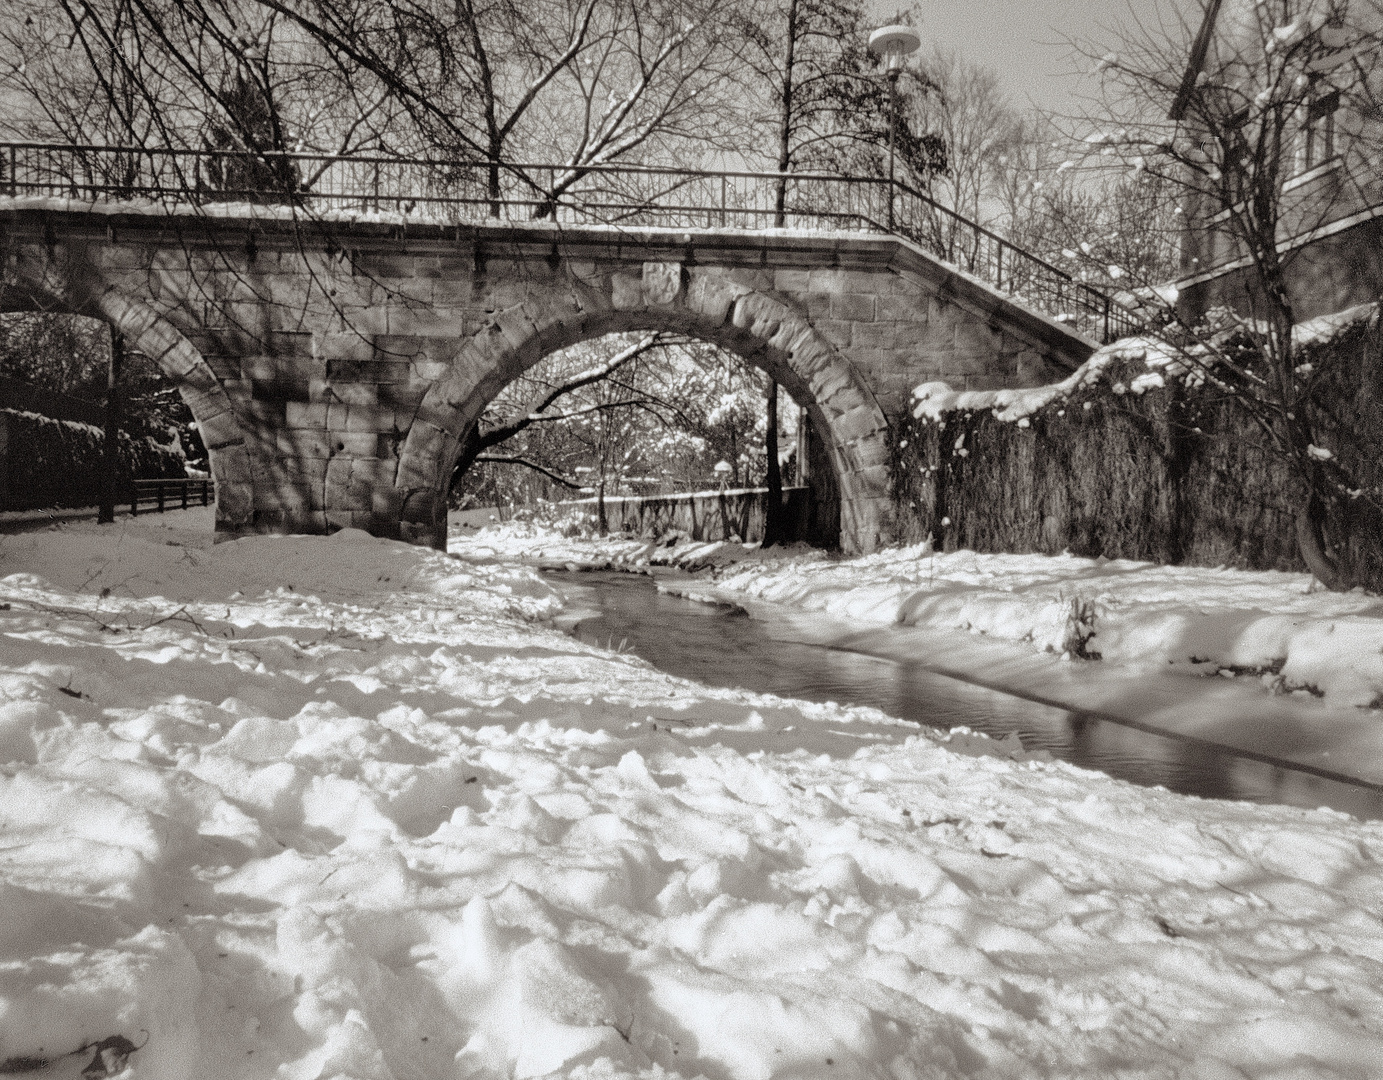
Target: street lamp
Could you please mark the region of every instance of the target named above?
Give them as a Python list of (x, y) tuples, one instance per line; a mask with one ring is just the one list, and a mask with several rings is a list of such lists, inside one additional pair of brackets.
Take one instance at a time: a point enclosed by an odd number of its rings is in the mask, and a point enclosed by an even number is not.
[(906, 63), (906, 58), (920, 47), (920, 37), (914, 29), (905, 25), (895, 24), (882, 27), (872, 32), (868, 40), (868, 51), (882, 60), (890, 88), (890, 110), (888, 187), (888, 226), (891, 231), (894, 224), (894, 170), (896, 126), (898, 108), (897, 91), (897, 80)]

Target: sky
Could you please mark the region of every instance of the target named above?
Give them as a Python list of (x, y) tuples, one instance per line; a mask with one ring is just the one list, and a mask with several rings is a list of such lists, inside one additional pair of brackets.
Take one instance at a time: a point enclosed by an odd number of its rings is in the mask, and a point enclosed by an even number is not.
[(915, 0), (911, 3), (894, 0), (873, 0), (871, 7), (879, 23), (893, 22), (899, 12), (912, 11), (926, 50), (934, 41), (957, 50), (961, 55), (997, 70), (1004, 86), (1016, 104), (1032, 103), (1065, 114), (1082, 112), (1079, 95), (1094, 90), (1093, 80), (1076, 75), (1068, 39), (1106, 44), (1114, 38), (1113, 28), (1138, 21), (1155, 26), (1160, 13), (1200, 10), (1198, 0)]

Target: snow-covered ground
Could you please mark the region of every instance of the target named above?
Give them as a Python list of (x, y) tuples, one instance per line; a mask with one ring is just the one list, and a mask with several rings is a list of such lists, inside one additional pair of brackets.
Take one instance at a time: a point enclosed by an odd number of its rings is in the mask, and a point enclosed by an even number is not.
[[(348, 531), (329, 538), (257, 538), (211, 547), (197, 512), (99, 527), (85, 524), (0, 538), (0, 836), (0, 1072), (41, 1076), (421, 1080), (503, 1077), (879, 1077), (1379, 1077), (1383, 1060), (1383, 827), (1336, 814), (1203, 801), (1137, 788), (974, 736), (936, 737), (873, 712), (698, 687), (562, 635), (546, 623), (561, 601), (530, 567), (449, 557)], [(830, 562), (792, 564), (825, 608), (866, 594), (831, 582)], [(877, 609), (919, 580), (883, 556), (868, 564)], [(787, 589), (787, 569), (735, 569), (748, 593)]]

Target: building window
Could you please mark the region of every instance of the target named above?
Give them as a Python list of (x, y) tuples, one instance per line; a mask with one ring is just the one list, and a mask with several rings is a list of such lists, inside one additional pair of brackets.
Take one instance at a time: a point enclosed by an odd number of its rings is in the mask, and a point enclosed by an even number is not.
[(1340, 95), (1338, 89), (1315, 97), (1308, 106), (1305, 129), (1305, 152), (1304, 169), (1310, 169), (1327, 161), (1336, 155), (1336, 113), (1339, 107)]

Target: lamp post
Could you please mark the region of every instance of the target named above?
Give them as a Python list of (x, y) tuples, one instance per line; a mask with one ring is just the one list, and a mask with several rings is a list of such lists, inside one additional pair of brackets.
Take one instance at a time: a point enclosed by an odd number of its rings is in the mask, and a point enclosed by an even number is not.
[(920, 37), (913, 28), (905, 25), (895, 24), (882, 27), (872, 32), (868, 40), (868, 51), (882, 60), (890, 88), (890, 109), (888, 187), (888, 226), (891, 231), (894, 226), (894, 172), (896, 125), (898, 108), (897, 91), (897, 80), (906, 63), (906, 58), (920, 47)]

